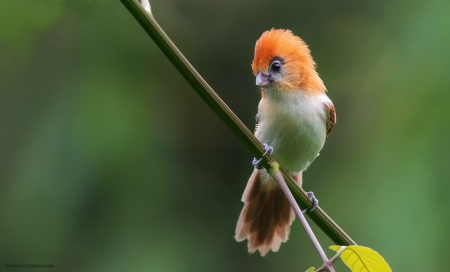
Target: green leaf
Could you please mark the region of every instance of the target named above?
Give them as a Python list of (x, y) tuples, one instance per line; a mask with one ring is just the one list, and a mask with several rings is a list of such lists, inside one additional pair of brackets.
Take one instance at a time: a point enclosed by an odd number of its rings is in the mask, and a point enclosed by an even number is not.
[[(340, 256), (342, 260), (350, 269), (352, 271), (383, 272), (390, 272), (392, 271), (388, 264), (382, 256), (377, 252), (368, 247), (356, 246), (347, 246)], [(339, 252), (342, 247), (340, 246), (330, 246), (329, 248), (334, 251)]]
[(315, 271), (315, 267), (312, 267), (310, 268), (304, 272), (314, 272)]

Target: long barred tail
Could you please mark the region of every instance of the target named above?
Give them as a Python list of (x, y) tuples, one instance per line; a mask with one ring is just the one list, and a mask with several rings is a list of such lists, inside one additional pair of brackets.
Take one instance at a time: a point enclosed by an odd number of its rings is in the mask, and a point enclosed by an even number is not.
[[(258, 249), (263, 257), (271, 250), (275, 252), (279, 250), (281, 243), (287, 241), (290, 233), (290, 227), (295, 217), (289, 202), (274, 179), (267, 174), (265, 169), (255, 169), (250, 178), (242, 198), (244, 205), (236, 226), (236, 231), (235, 238), (238, 242), (248, 239), (248, 249), (249, 253), (253, 253)], [(294, 177), (301, 187), (301, 171)]]

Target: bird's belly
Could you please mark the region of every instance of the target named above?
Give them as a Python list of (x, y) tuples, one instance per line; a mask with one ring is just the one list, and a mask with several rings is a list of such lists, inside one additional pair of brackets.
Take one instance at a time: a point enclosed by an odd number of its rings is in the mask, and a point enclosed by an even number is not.
[(318, 155), (324, 144), (326, 137), (326, 128), (324, 116), (317, 114), (311, 114), (301, 115), (301, 113), (294, 116), (290, 113), (284, 116), (279, 114), (267, 119), (260, 123), (256, 132), (256, 137), (262, 142), (272, 146), (274, 150), (273, 154), (278, 161), (289, 171), (294, 172), (304, 171)]

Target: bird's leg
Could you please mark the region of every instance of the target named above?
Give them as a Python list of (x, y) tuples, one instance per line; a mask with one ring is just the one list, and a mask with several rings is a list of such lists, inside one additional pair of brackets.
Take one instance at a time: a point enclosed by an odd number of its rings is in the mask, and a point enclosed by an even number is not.
[[(264, 147), (264, 152), (261, 158), (259, 159), (254, 158), (252, 162), (252, 164), (255, 168), (260, 169), (262, 169), (262, 165), (260, 164), (262, 160), (265, 155), (270, 154), (270, 156), (273, 152), (273, 147), (267, 144), (268, 143), (263, 143)], [(313, 207), (311, 208), (310, 212), (314, 211), (318, 206), (319, 202), (312, 191), (311, 192), (307, 192), (307, 194), (309, 198), (313, 203)], [(303, 213), (307, 212), (307, 209), (301, 212)]]
[[(319, 202), (318, 199), (317, 199), (312, 191), (308, 192), (307, 193), (307, 194), (309, 198), (313, 203), (313, 207), (311, 208), (310, 212), (314, 211), (318, 206)], [(307, 209), (303, 210), (305, 211), (302, 211), (303, 214), (307, 212)]]
[(264, 152), (261, 158), (258, 160), (255, 158), (253, 159), (252, 164), (255, 168), (259, 169), (263, 168), (262, 167), (260, 163), (265, 155), (270, 154), (270, 156), (273, 152), (273, 147), (269, 145), (266, 143), (264, 143)]

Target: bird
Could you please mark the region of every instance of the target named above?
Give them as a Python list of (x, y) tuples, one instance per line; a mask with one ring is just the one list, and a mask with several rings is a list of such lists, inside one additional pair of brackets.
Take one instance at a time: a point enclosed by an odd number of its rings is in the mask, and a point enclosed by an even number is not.
[[(264, 32), (256, 42), (253, 61), (251, 65), (261, 97), (258, 108), (254, 133), (257, 139), (264, 143), (266, 152), (272, 153), (279, 163), (285, 168), (300, 187), (302, 187), (302, 174), (316, 158), (323, 147), (326, 139), (333, 129), (336, 122), (336, 113), (334, 105), (326, 93), (327, 89), (316, 71), (316, 66), (308, 46), (300, 37), (294, 35), (292, 31), (285, 29), (272, 29)], [(275, 253), (279, 250), (281, 243), (288, 240), (291, 225), (296, 216), (277, 182), (259, 164), (260, 160), (257, 160), (242, 197), (244, 204), (237, 223), (235, 233), (235, 239), (239, 242), (247, 239), (248, 252), (253, 253), (258, 250), (263, 257), (271, 250)]]

